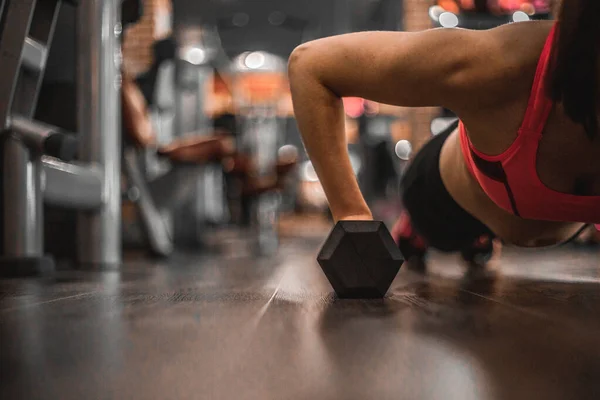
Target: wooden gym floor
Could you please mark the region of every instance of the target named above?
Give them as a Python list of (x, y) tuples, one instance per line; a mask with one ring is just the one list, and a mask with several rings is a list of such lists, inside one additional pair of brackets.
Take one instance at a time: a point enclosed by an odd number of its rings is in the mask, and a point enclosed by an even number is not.
[(0, 399), (316, 399), (515, 400), (600, 399), (600, 269), (598, 251), (566, 249), (540, 252), (505, 251), (495, 274), (467, 279), (455, 257), (434, 256), (429, 274), (424, 276), (403, 267), (385, 301), (336, 301), (314, 258), (322, 238), (284, 239), (279, 256), (269, 259), (252, 259), (246, 256), (177, 256), (167, 264), (129, 260), (120, 271), (62, 271), (52, 280), (0, 280)]

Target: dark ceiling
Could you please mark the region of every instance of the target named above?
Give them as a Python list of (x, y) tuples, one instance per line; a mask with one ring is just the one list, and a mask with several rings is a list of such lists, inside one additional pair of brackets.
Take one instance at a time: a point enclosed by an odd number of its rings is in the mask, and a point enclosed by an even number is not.
[(306, 40), (353, 31), (372, 30), (396, 30), (400, 28), (402, 0), (175, 0), (174, 9), (176, 30), (192, 29), (202, 25), (217, 27), (224, 49), (230, 57), (246, 51), (261, 50), (287, 57), (296, 46)]

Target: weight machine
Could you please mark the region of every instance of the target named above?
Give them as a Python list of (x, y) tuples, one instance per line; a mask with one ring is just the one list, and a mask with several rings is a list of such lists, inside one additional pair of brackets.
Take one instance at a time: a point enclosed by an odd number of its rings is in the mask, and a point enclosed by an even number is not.
[[(0, 206), (2, 210), (0, 276), (23, 276), (40, 274), (54, 269), (54, 260), (44, 253), (43, 229), (44, 225), (43, 203), (79, 210), (77, 233), (78, 262), (84, 264), (117, 265), (121, 262), (121, 196), (120, 179), (121, 159), (120, 74), (121, 56), (120, 37), (122, 33), (121, 16), (121, 0), (4, 0), (0, 5), (0, 119), (4, 125), (0, 136), (1, 182)], [(77, 136), (56, 127), (33, 120), (48, 55), (61, 6), (77, 6), (77, 110)]]

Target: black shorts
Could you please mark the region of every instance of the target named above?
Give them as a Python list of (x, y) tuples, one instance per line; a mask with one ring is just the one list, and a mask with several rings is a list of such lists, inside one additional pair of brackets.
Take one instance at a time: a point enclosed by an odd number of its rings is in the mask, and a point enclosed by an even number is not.
[(470, 248), (477, 239), (484, 235), (495, 236), (490, 229), (462, 208), (449, 194), (442, 181), (439, 166), (441, 150), (445, 141), (458, 126), (458, 121), (441, 133), (434, 137), (424, 145), (407, 167), (402, 179), (401, 186), (404, 207), (410, 217), (413, 229), (432, 247), (445, 252), (461, 251)]

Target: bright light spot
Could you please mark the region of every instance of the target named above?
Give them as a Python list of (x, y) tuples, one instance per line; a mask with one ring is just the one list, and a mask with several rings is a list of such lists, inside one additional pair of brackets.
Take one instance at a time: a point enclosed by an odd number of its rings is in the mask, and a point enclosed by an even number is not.
[(248, 54), (250, 54), (249, 52), (245, 52), (236, 58), (236, 62), (239, 69), (242, 70), (246, 69), (246, 66), (244, 62)]
[(301, 168), (301, 176), (303, 180), (310, 182), (316, 182), (318, 181), (318, 177), (314, 168), (311, 162), (309, 161), (305, 161), (307, 162), (304, 162)]
[(458, 17), (454, 14), (450, 12), (443, 12), (439, 17), (439, 22), (442, 27), (447, 28), (454, 28), (458, 26), (459, 25), (459, 21)]
[(296, 146), (292, 145), (285, 145), (281, 147), (280, 147), (278, 151), (278, 158), (287, 161), (292, 161), (296, 159), (297, 159), (298, 154), (298, 150)]
[(430, 19), (436, 22), (439, 22), (440, 15), (444, 13), (446, 11), (440, 6), (433, 6), (429, 8), (429, 15)]
[(283, 12), (277, 11), (275, 11), (270, 14), (268, 18), (270, 24), (275, 26), (279, 26), (283, 24), (286, 18), (286, 16)]
[(246, 56), (244, 62), (246, 67), (250, 69), (258, 69), (264, 66), (265, 62), (265, 55), (261, 52), (252, 52)]
[(513, 14), (512, 18), (514, 22), (522, 22), (529, 21), (530, 19), (529, 15), (526, 13), (522, 11), (517, 11)]
[(232, 21), (233, 25), (237, 27), (243, 27), (247, 25), (250, 19), (249, 15), (245, 13), (237, 13), (233, 16)]
[(205, 61), (206, 57), (206, 53), (203, 49), (195, 47), (191, 47), (193, 48), (190, 48), (185, 52), (184, 59), (188, 62), (194, 65), (199, 65), (203, 63)]
[(411, 143), (407, 140), (401, 140), (396, 143), (395, 148), (395, 153), (399, 159), (404, 160), (409, 160), (410, 156), (412, 152), (412, 147)]
[(456, 121), (456, 118), (448, 117), (439, 117), (433, 119), (430, 127), (432, 135), (436, 136), (437, 135), (441, 133), (450, 127), (452, 123)]

